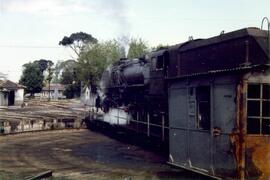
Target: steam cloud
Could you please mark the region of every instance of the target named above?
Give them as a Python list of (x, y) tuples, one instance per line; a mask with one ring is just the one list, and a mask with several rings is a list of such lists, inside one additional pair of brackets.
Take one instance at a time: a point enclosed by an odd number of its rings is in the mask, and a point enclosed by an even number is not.
[(127, 1), (123, 0), (100, 0), (95, 2), (96, 3), (95, 5), (99, 11), (102, 9), (104, 15), (110, 20), (111, 20), (117, 24), (118, 28), (118, 32), (120, 37), (122, 38), (123, 37), (129, 37), (130, 27), (131, 27), (129, 22), (128, 19), (127, 13), (128, 9)]

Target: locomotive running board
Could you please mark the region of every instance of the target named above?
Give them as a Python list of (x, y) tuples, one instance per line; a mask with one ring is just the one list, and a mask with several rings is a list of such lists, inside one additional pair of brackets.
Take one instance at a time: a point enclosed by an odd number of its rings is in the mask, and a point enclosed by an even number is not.
[(222, 178), (221, 177), (213, 176), (203, 172), (196, 169), (187, 168), (187, 167), (179, 165), (169, 162), (167, 162), (167, 164), (173, 166), (181, 168), (195, 173), (203, 175), (209, 177), (214, 178), (212, 179), (222, 180)]

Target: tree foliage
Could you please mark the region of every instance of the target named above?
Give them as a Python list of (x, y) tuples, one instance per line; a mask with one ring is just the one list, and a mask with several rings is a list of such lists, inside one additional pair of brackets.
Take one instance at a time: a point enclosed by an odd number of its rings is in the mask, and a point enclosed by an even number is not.
[(71, 68), (75, 67), (75, 65), (76, 61), (71, 59), (70, 60), (62, 61), (58, 61), (55, 66), (54, 71), (54, 73), (52, 81), (54, 83), (61, 83), (62, 79), (61, 81), (63, 72), (66, 69), (73, 69)]
[(149, 50), (148, 46), (146, 42), (140, 38), (138, 39), (132, 38), (129, 43), (129, 48), (127, 58), (131, 59), (138, 58), (145, 56), (149, 51)]
[[(128, 58), (138, 58), (144, 56), (149, 50), (146, 42), (141, 39), (133, 39), (123, 42), (115, 40), (111, 40), (102, 42), (98, 42), (95, 38), (88, 34), (81, 32), (79, 33), (72, 33), (69, 37), (65, 36), (59, 43), (60, 45), (67, 46), (71, 47), (78, 56), (78, 59), (72, 65), (72, 67), (66, 67), (62, 63), (56, 64), (56, 70), (57, 78), (61, 83), (66, 84), (66, 88), (65, 95), (68, 97), (72, 97), (77, 96), (73, 93), (80, 93), (80, 88), (81, 84), (87, 85), (91, 85), (93, 87), (97, 85), (103, 73), (107, 67), (122, 58), (126, 57), (125, 48), (129, 41), (129, 45)], [(61, 74), (61, 78), (58, 78), (59, 74)], [(124, 39), (127, 40), (127, 38)]]
[(52, 80), (53, 76), (53, 74), (54, 70), (52, 66), (53, 66), (53, 62), (52, 64), (49, 64), (47, 68), (48, 73), (46, 77), (45, 81), (50, 84)]
[(68, 98), (70, 98), (79, 97), (80, 93), (80, 82), (77, 77), (77, 62), (73, 60), (68, 60), (66, 61), (60, 63), (62, 64), (58, 65), (61, 67), (61, 74), (60, 83), (66, 85), (65, 92), (64, 90), (64, 95)]
[(32, 62), (23, 65), (23, 73), (20, 79), (19, 83), (25, 86), (26, 86), (26, 92), (31, 94), (32, 96), (34, 93), (38, 93), (41, 92), (43, 85), (43, 79), (44, 77), (42, 72), (40, 68), (38, 63), (30, 63)]
[(31, 94), (32, 96), (34, 93), (38, 93), (41, 92), (43, 86), (46, 82), (50, 83), (53, 73), (53, 68), (52, 70), (53, 63), (51, 60), (41, 59), (33, 62), (29, 62), (29, 63), (23, 65), (23, 73), (21, 77), (19, 83), (25, 86), (26, 86), (26, 92)]
[(48, 68), (49, 67), (53, 66), (53, 62), (51, 60), (41, 59), (39, 60), (34, 61), (34, 63), (37, 63), (39, 67), (39, 68), (43, 74)]
[(65, 98), (71, 99), (77, 97), (81, 96), (80, 95), (80, 88), (81, 88), (79, 83), (74, 83), (76, 84), (69, 84), (65, 86), (64, 95), (67, 97)]
[(151, 49), (152, 51), (156, 51), (164, 49), (166, 49), (170, 46), (167, 44), (168, 45), (160, 44), (155, 47), (152, 47)]
[(100, 42), (102, 43), (97, 43), (91, 47), (89, 47), (86, 51), (82, 52), (78, 60), (77, 67), (78, 76), (79, 80), (84, 82), (85, 84), (92, 85), (96, 85), (97, 83), (100, 79), (104, 71), (108, 66), (109, 65), (119, 60), (120, 58), (125, 57), (125, 53), (123, 50), (122, 46), (115, 40), (110, 40), (112, 41)]
[(41, 59), (39, 60), (34, 61), (34, 63), (38, 64), (39, 68), (42, 73), (44, 77), (44, 79), (43, 79), (46, 84), (51, 82), (51, 81), (53, 77), (53, 72), (54, 70), (52, 66), (55, 64), (50, 60), (42, 59)]
[(62, 71), (61, 76), (60, 82), (63, 84), (67, 85), (68, 84), (72, 84), (77, 81), (78, 81), (76, 69), (77, 62), (76, 64), (75, 60), (72, 64), (70, 60), (68, 64), (66, 60), (65, 62), (65, 66), (64, 66)]
[(67, 46), (71, 48), (76, 54), (79, 58), (80, 52), (81, 52), (85, 49), (87, 45), (89, 45), (94, 44), (98, 42), (96, 38), (95, 38), (90, 34), (89, 34), (82, 32), (78, 32), (76, 33), (72, 33), (69, 37), (65, 36), (63, 38), (59, 43), (59, 45)]

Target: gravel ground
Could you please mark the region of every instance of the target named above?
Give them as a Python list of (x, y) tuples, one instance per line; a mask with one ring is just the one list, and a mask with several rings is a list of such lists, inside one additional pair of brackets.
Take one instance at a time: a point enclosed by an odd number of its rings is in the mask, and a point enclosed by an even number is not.
[(87, 130), (61, 130), (35, 133), (29, 133), (5, 136), (0, 136), (0, 179), (24, 179), (27, 177), (32, 176), (44, 171), (49, 170), (53, 170), (53, 179), (121, 179), (125, 180), (148, 179), (206, 179), (204, 177), (179, 169), (166, 165), (166, 158), (133, 145), (123, 143), (98, 133)]

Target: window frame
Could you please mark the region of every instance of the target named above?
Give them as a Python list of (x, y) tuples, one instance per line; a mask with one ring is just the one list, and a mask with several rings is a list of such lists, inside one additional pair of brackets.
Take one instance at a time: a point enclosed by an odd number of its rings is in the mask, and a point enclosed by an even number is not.
[[(211, 129), (211, 105), (212, 107), (211, 100), (211, 86), (209, 85), (200, 85), (202, 86), (197, 86), (195, 89), (195, 93), (196, 109), (196, 129), (206, 131), (210, 131)], [(207, 114), (208, 119), (206, 120), (208, 121), (204, 121), (203, 122), (202, 117), (200, 112), (202, 108), (200, 108), (205, 106), (200, 105), (203, 103), (207, 103), (208, 109), (208, 110), (204, 112), (207, 112), (202, 114)], [(207, 100), (199, 100), (199, 98), (202, 98), (203, 91), (204, 91), (207, 90), (207, 94), (205, 94), (203, 95), (207, 97)], [(205, 124), (200, 124), (203, 123)], [(200, 92), (200, 96), (199, 94)]]
[[(270, 104), (270, 96), (269, 99), (264, 99), (264, 94), (263, 89), (264, 85), (266, 85), (270, 86), (270, 83), (263, 83), (249, 82), (251, 83), (247, 83), (246, 104), (246, 118), (247, 116), (246, 123), (246, 130), (247, 134), (252, 135), (270, 135), (270, 131), (267, 133), (263, 133), (263, 121), (265, 120), (269, 120), (270, 122), (270, 116), (263, 116), (263, 103), (265, 102), (269, 102)], [(248, 132), (248, 119), (255, 119), (259, 120), (259, 127), (260, 125), (259, 133), (256, 133)], [(252, 102), (250, 101), (255, 102), (259, 102), (259, 116), (250, 116), (248, 110), (248, 102)], [(259, 85), (260, 89), (260, 94), (259, 98), (249, 98), (249, 86), (252, 85)]]
[(156, 71), (159, 71), (164, 69), (164, 56), (162, 55), (158, 56), (157, 55), (156, 62)]

